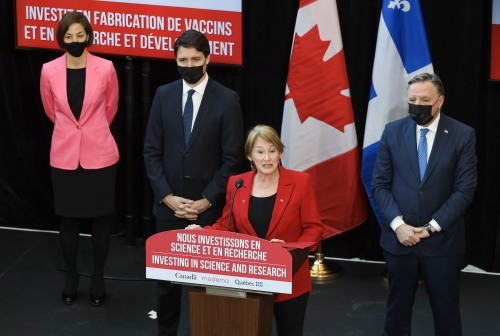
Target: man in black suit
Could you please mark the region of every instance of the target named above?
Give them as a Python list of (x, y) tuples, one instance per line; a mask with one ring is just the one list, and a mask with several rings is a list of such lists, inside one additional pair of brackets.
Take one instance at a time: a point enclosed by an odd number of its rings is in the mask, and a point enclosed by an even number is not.
[(435, 335), (462, 335), (459, 307), (459, 280), (465, 248), (464, 212), (471, 203), (477, 183), (477, 175), (475, 147), (475, 134), (473, 129), (441, 113), (441, 108), (444, 102), (444, 89), (440, 78), (433, 74), (423, 73), (410, 80), (408, 90), (409, 116), (386, 125), (379, 147), (372, 185), (372, 192), (382, 216), (380, 243), (383, 249), (389, 276), (389, 289), (384, 336), (402, 336), (411, 334), (411, 314), (420, 271), (424, 279), (433, 312)]
[[(194, 221), (201, 226), (212, 224), (221, 216), (225, 201), (227, 183), (230, 176), (239, 173), (243, 155), (243, 134), (242, 115), (237, 94), (208, 77), (206, 70), (210, 59), (210, 47), (207, 39), (201, 32), (190, 30), (183, 33), (175, 42), (174, 51), (181, 79), (158, 88), (153, 101), (145, 139), (144, 154), (146, 170), (154, 193), (154, 205), (153, 212), (156, 218), (157, 232), (184, 228)], [(173, 285), (167, 281), (158, 281), (158, 301), (157, 305), (158, 335), (176, 335), (179, 323), (182, 285)]]

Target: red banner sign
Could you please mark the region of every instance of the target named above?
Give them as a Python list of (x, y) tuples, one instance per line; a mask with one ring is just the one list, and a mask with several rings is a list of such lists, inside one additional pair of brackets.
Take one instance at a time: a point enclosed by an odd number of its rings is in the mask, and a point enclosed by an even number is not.
[(209, 230), (175, 230), (156, 234), (146, 241), (146, 278), (174, 281), (193, 284), (225, 287), (275, 293), (292, 293), (292, 255), (281, 246), (259, 238), (232, 232)]
[(211, 48), (211, 62), (238, 65), (242, 65), (242, 25), (241, 0), (221, 0), (217, 1), (197, 0), (81, 0), (62, 2), (58, 0), (16, 0), (17, 34), (17, 46), (50, 49), (60, 49), (56, 41), (56, 28), (62, 16), (68, 11), (82, 12), (89, 20), (94, 31), (94, 45), (90, 48), (91, 52), (166, 59), (174, 59), (173, 48), (176, 38), (186, 30), (194, 29), (206, 34)]

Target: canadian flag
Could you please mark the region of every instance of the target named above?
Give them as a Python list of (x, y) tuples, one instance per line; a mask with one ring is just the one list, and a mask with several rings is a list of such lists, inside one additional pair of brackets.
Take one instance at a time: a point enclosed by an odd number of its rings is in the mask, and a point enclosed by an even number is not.
[(312, 178), (322, 221), (325, 227), (324, 239), (346, 231), (364, 222), (367, 217), (366, 199), (360, 176), (360, 161), (355, 127), (337, 9), (336, 0), (300, 0), (288, 74), (281, 136), (286, 148), (282, 160), (285, 167), (296, 170), (308, 172)]

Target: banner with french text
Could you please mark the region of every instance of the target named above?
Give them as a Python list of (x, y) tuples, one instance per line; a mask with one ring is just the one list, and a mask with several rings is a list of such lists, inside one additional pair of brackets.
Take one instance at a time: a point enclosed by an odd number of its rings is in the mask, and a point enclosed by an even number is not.
[(175, 230), (155, 234), (146, 241), (146, 277), (152, 279), (173, 281), (195, 285), (216, 286), (236, 289), (266, 292), (291, 294), (292, 290), (292, 255), (281, 246), (259, 238), (238, 233), (212, 230)]
[(62, 2), (58, 0), (16, 0), (17, 47), (24, 48), (60, 49), (56, 41), (56, 28), (63, 15), (69, 11), (80, 11), (88, 18), (94, 32), (94, 45), (89, 48), (89, 52), (163, 59), (175, 59), (173, 49), (176, 38), (189, 29), (198, 30), (207, 36), (211, 49), (211, 62), (225, 64), (242, 65), (242, 23), (241, 0), (220, 0), (216, 1), (206, 0), (81, 0)]

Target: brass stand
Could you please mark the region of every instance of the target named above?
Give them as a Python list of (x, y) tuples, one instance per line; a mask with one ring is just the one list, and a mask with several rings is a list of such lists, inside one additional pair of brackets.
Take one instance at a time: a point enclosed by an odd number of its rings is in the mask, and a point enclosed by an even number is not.
[(333, 261), (325, 261), (322, 249), (322, 242), (319, 242), (315, 255), (315, 259), (311, 266), (310, 271), (311, 277), (313, 281), (319, 281), (332, 280), (340, 277), (343, 270), (343, 267), (339, 264)]
[[(388, 270), (386, 269), (383, 270), (385, 271), (382, 271), (380, 276), (384, 284), (387, 285), (389, 284), (388, 279)], [(418, 286), (422, 286), (424, 283), (423, 277), (419, 274), (418, 279)]]

